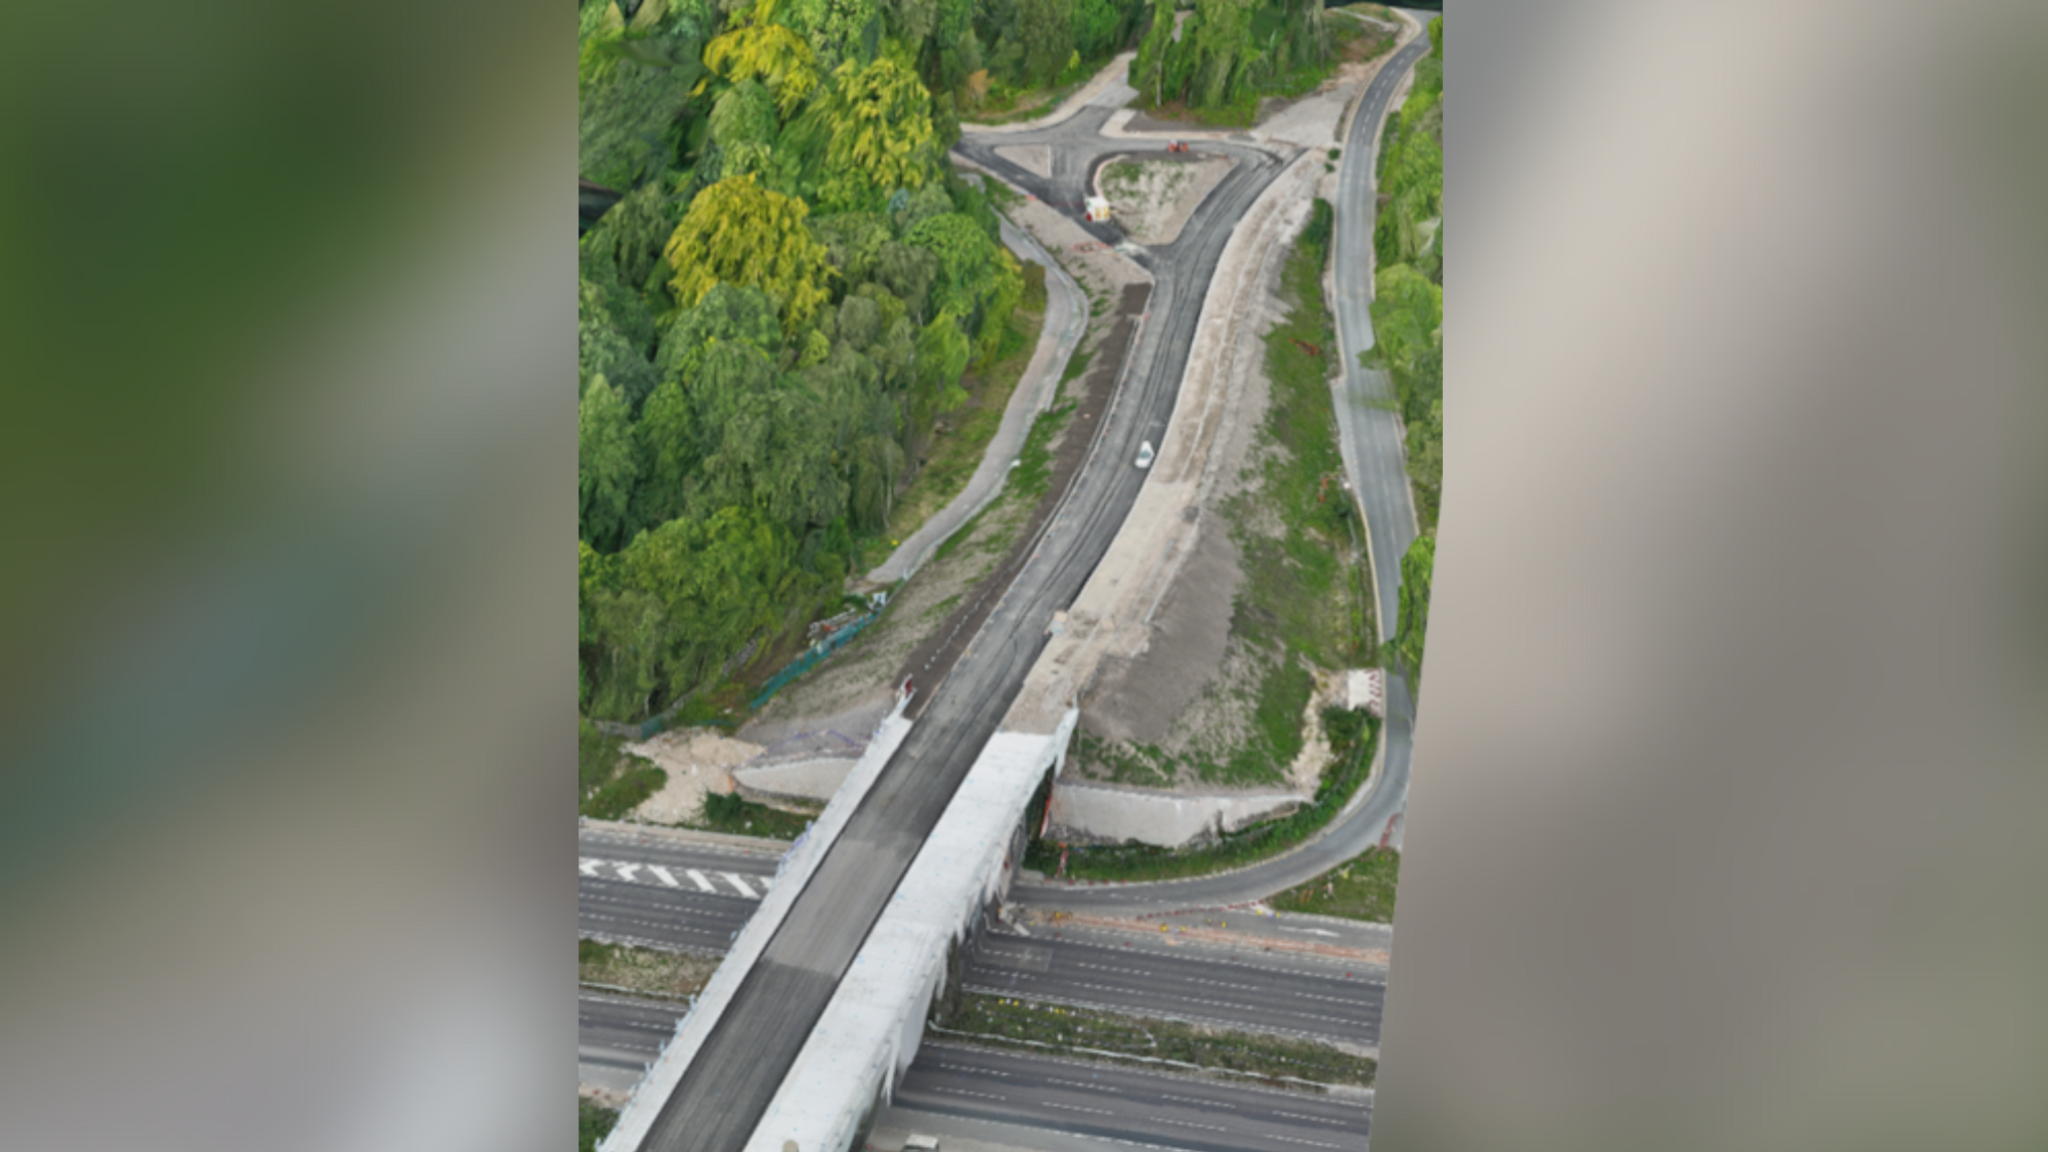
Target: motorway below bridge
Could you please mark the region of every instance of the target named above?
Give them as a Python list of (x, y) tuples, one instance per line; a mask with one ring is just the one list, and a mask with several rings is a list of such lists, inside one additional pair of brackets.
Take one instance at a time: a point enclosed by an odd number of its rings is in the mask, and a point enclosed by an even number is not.
[[(1166, 933), (1115, 931), (1069, 926), (1017, 934), (991, 927), (962, 956), (961, 983), (969, 990), (1038, 1001), (1316, 1039), (1376, 1052), (1385, 987), (1385, 928), (1360, 924), (1358, 939), (1320, 953), (1274, 949), (1269, 942), (1320, 942), (1339, 933), (1320, 918), (1279, 917), (1242, 923), (1230, 946), (1175, 934), (1173, 930), (1210, 927), (1197, 918), (1168, 924)], [(650, 882), (641, 868), (636, 882), (579, 878), (579, 929), (584, 936), (674, 951), (721, 954), (756, 904), (734, 896), (702, 894)]]
[[(1198, 1152), (1299, 1152), (1305, 1149), (1358, 1149), (1364, 1147), (1372, 1108), (1369, 1093), (1343, 1096), (1281, 1090), (1141, 1071), (1117, 1064), (1093, 1063), (932, 1042), (923, 1045), (881, 1122), (931, 1129), (933, 1116), (1061, 1134), (1061, 1148), (1106, 1148), (1133, 1143)], [(578, 997), (579, 1061), (586, 1082), (608, 1071), (627, 1085), (652, 1061), (683, 1011), (679, 1005), (582, 990)]]

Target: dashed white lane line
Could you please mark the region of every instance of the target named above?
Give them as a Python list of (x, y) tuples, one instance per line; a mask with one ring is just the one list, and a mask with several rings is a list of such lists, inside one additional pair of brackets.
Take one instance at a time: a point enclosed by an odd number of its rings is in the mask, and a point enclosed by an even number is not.
[(705, 892), (717, 892), (716, 888), (702, 872), (694, 869), (686, 869), (686, 873), (699, 889)]
[(680, 887), (679, 883), (665, 867), (658, 865), (650, 865), (648, 870), (670, 888)]
[(1202, 1107), (1230, 1110), (1236, 1110), (1236, 1106), (1212, 1100), (1182, 1097), (1162, 1093), (1160, 1099), (1192, 1104)]
[(1092, 1091), (1114, 1094), (1122, 1094), (1122, 1090), (1104, 1085), (1099, 1082), (1085, 1082), (1062, 1080), (1048, 1078), (1046, 1083)]
[(1324, 1142), (1293, 1138), (1267, 1132), (1266, 1138), (1288, 1143), (1320, 1148), (1340, 1148), (1344, 1146)]
[(1090, 1108), (1047, 1101), (1042, 1101), (1040, 1106), (1067, 1111), (1100, 1115), (1113, 1115), (1112, 1110)]
[(740, 875), (730, 872), (721, 872), (720, 876), (734, 886), (741, 894), (750, 899), (760, 899), (759, 895), (752, 890)]
[(1274, 1116), (1317, 1123), (1327, 1123), (1329, 1118), (1302, 1114), (1290, 1113), (1276, 1110), (1272, 1113)]
[(1224, 1127), (1177, 1120), (1156, 1116), (1151, 1118), (1153, 1122), (1180, 1127), (1191, 1128), (1217, 1132), (1225, 1132), (1229, 1130)]
[(932, 1086), (931, 1091), (998, 1101), (1006, 1101), (1006, 1097), (998, 1095), (976, 1092), (968, 1090), (939, 1086)]

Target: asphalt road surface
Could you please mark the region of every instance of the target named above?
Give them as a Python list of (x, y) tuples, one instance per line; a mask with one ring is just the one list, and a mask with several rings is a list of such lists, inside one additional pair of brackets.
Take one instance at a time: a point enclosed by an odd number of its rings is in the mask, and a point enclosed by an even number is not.
[[(1399, 420), (1386, 404), (1393, 396), (1386, 374), (1359, 367), (1356, 353), (1374, 346), (1369, 313), (1374, 203), (1370, 155), (1381, 117), (1399, 81), (1430, 48), (1426, 32), (1402, 47), (1379, 71), (1359, 103), (1344, 150), (1335, 217), (1335, 311), (1345, 374), (1334, 389), (1343, 458), (1368, 523), (1382, 636), (1392, 637), (1398, 628), (1399, 560), (1417, 535)], [(1012, 898), (1035, 907), (1125, 914), (1230, 904), (1259, 899), (1301, 884), (1379, 844), (1406, 808), (1415, 707), (1403, 677), (1389, 675), (1387, 718), (1382, 728), (1383, 762), (1374, 784), (1316, 840), (1288, 854), (1228, 874), (1180, 881), (1092, 886), (1018, 883)]]
[[(978, 1118), (1200, 1152), (1301, 1152), (1305, 1149), (1362, 1149), (1370, 1114), (1370, 1101), (1272, 1090), (1050, 1058), (926, 1043), (897, 1088), (894, 1110)], [(578, 998), (578, 1059), (584, 1078), (635, 1080), (675, 1029), (684, 1007), (582, 990)]]
[(578, 994), (578, 1059), (580, 1083), (624, 1090), (632, 1085), (659, 1053), (661, 1047), (672, 1035), (687, 1006), (609, 994), (583, 989)]
[(667, 950), (722, 953), (750, 917), (771, 884), (780, 855), (775, 849), (693, 844), (652, 835), (642, 836), (579, 829), (579, 936)]
[(963, 958), (961, 981), (966, 990), (1256, 1031), (1278, 1033), (1377, 1048), (1384, 993), (1384, 972), (1355, 965), (1348, 972), (1329, 963), (1296, 961), (1282, 954), (1266, 954), (1256, 963), (1218, 958), (1192, 946), (1168, 953), (1105, 939), (1098, 943), (986, 933)]
[(1161, 1075), (1109, 1064), (1083, 1063), (927, 1042), (897, 1088), (894, 1109), (974, 1117), (1199, 1152), (1304, 1152), (1308, 1150), (1361, 1150), (1366, 1147), (1371, 1100), (1298, 1093)]
[[(1157, 439), (1171, 415), (1200, 307), (1233, 225), (1282, 167), (1283, 158), (1247, 146), (1204, 145), (1239, 156), (1240, 162), (1208, 198), (1174, 244), (1155, 247), (1145, 259), (1155, 277), (1151, 315), (1133, 355), (1120, 403), (1098, 431), (1102, 450), (1071, 484), (1065, 509), (968, 650), (933, 692), (910, 734), (860, 804), (697, 1053), (690, 1068), (657, 1115), (643, 1148), (692, 1152), (729, 1152), (747, 1141), (889, 897), (1008, 707), (1040, 652), (1052, 613), (1069, 606), (1106, 550), (1136, 496), (1145, 474), (1129, 464), (1141, 439)], [(960, 150), (1049, 201), (1078, 200), (1088, 174), (1103, 157), (1135, 147), (1097, 135), (1110, 110), (1096, 106), (1043, 133), (1007, 135), (1000, 144), (1053, 143), (1056, 179), (1047, 182), (1002, 161), (970, 137)]]

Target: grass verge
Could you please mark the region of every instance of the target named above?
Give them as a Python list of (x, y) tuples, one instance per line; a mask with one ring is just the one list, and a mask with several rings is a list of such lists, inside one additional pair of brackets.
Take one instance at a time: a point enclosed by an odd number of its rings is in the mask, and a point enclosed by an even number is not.
[(1273, 898), (1270, 903), (1275, 910), (1311, 913), (1389, 924), (1393, 917), (1400, 862), (1398, 851), (1374, 847), (1342, 866)]
[(794, 840), (816, 817), (816, 813), (796, 813), (745, 800), (737, 794), (722, 794), (706, 792), (696, 818), (688, 826), (703, 830), (780, 840)]
[(618, 1118), (618, 1112), (603, 1107), (585, 1098), (579, 1097), (579, 1118), (578, 1130), (579, 1152), (594, 1152), (598, 1142), (610, 1132)]
[[(1231, 870), (1269, 858), (1298, 845), (1327, 825), (1362, 785), (1369, 771), (1380, 724), (1365, 712), (1331, 709), (1324, 713), (1324, 725), (1338, 759), (1323, 775), (1314, 801), (1281, 819), (1258, 824), (1195, 848), (1164, 848), (1139, 844), (1074, 847), (1069, 851), (1065, 874), (1074, 878), (1130, 882), (1184, 878)], [(1024, 866), (1052, 876), (1060, 861), (1060, 845), (1034, 838), (1027, 847)]]
[(666, 784), (666, 775), (663, 770), (643, 760), (622, 753), (623, 738), (607, 736), (579, 717), (579, 814), (591, 819), (619, 820)]
[(980, 994), (965, 993), (937, 1027), (944, 1035), (993, 1047), (1032, 1051), (1090, 1061), (1165, 1066), (1181, 1073), (1255, 1078), (1270, 1086), (1313, 1089), (1320, 1084), (1372, 1087), (1377, 1062), (1313, 1040), (1263, 1035)]
[(719, 965), (719, 958), (685, 953), (673, 953), (585, 939), (579, 939), (579, 984), (601, 985), (663, 998), (684, 998), (698, 993)]

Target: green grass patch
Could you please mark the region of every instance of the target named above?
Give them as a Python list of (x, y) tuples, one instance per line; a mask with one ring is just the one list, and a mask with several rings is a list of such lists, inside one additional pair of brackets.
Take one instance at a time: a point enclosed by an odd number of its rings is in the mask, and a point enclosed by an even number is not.
[(623, 817), (667, 783), (663, 769), (620, 751), (625, 739), (606, 735), (579, 717), (579, 814), (592, 819), (615, 820)]
[(1052, 441), (1065, 428), (1077, 406), (1073, 401), (1053, 406), (1038, 416), (1019, 455), (1019, 462), (1010, 475), (1005, 497), (1033, 505), (1044, 496), (1050, 485), (1053, 462)]
[(664, 951), (579, 939), (579, 983), (626, 989), (655, 997), (684, 998), (696, 994), (710, 978), (720, 962), (718, 957)]
[(1398, 851), (1374, 847), (1349, 862), (1305, 884), (1272, 898), (1271, 905), (1277, 911), (1313, 913), (1389, 924), (1393, 918), (1400, 863)]
[(579, 1152), (594, 1152), (598, 1142), (608, 1135), (616, 1123), (619, 1113), (601, 1106), (588, 1099), (579, 1097)]
[(1306, 1087), (1289, 1081), (1371, 1087), (1377, 1062), (1313, 1040), (1270, 1036), (981, 994), (963, 994), (938, 1026), (983, 1044), (1059, 1054), (1084, 1060), (1116, 1063), (1170, 1061), (1181, 1072), (1231, 1073), (1259, 1078), (1276, 1087)]
[(1070, 357), (1060, 381), (1061, 386), (1079, 378), (1084, 374), (1095, 355), (1095, 349), (1077, 349)]
[[(1379, 728), (1378, 722), (1362, 711), (1330, 709), (1323, 714), (1323, 722), (1337, 760), (1323, 773), (1314, 801), (1283, 818), (1258, 824), (1194, 848), (1169, 849), (1139, 844), (1073, 847), (1068, 856), (1066, 875), (1079, 879), (1135, 882), (1200, 876), (1237, 868), (1274, 856), (1299, 844), (1326, 826), (1349, 800), (1368, 775)], [(1059, 863), (1060, 845), (1035, 838), (1028, 844), (1024, 865), (1051, 877)]]
[(710, 831), (780, 840), (793, 840), (816, 818), (816, 814), (799, 814), (745, 800), (737, 794), (722, 794), (707, 792), (691, 826)]
[[(1319, 202), (1310, 226), (1289, 256), (1282, 275), (1282, 297), (1290, 306), (1284, 321), (1265, 336), (1270, 402), (1254, 459), (1260, 482), (1256, 492), (1239, 493), (1222, 510), (1243, 555), (1246, 577), (1233, 613), (1233, 632), (1256, 644), (1295, 654), (1317, 668), (1359, 667), (1374, 657), (1369, 635), (1351, 626), (1354, 604), (1369, 603), (1362, 565), (1354, 562), (1359, 530), (1352, 501), (1343, 490), (1344, 473), (1328, 381), (1335, 344), (1334, 328), (1323, 299), (1321, 278), (1330, 223), (1328, 205)], [(1283, 529), (1278, 538), (1253, 530), (1261, 511), (1278, 517)]]

